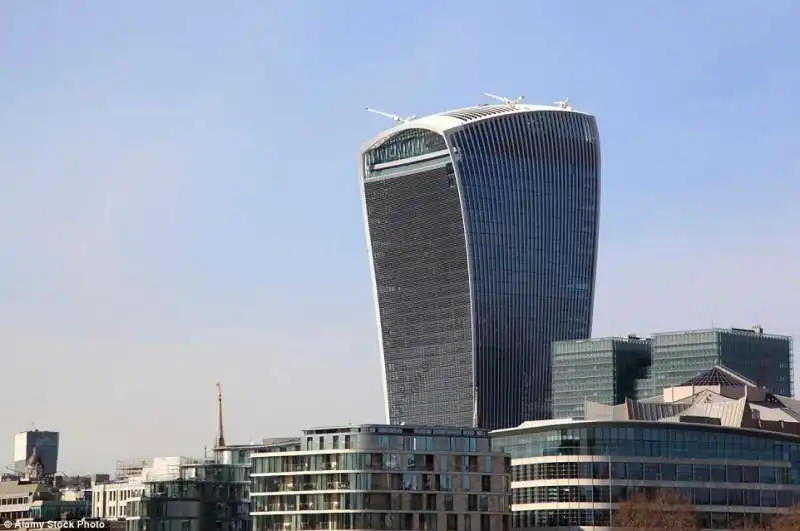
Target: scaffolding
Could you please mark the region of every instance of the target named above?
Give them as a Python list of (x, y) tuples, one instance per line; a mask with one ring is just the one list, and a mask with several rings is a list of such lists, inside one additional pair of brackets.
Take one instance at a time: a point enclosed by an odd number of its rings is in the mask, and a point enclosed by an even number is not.
[(126, 480), (136, 476), (140, 476), (145, 469), (153, 466), (153, 458), (134, 458), (132, 459), (116, 461), (116, 467), (115, 480)]

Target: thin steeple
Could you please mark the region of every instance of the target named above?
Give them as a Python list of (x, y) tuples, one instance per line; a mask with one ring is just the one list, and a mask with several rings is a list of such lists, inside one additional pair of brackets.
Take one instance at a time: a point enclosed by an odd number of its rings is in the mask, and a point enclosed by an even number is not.
[(219, 382), (217, 382), (216, 385), (217, 400), (218, 406), (218, 424), (216, 444), (216, 448), (221, 448), (225, 446), (224, 432), (223, 427), (223, 410), (222, 399), (221, 386)]

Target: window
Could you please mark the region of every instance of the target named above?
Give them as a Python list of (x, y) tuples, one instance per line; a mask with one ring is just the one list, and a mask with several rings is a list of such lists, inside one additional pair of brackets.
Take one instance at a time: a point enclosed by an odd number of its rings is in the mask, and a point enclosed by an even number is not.
[(711, 465), (710, 468), (710, 480), (713, 482), (725, 482), (727, 479), (727, 471), (726, 466), (722, 465)]
[(453, 501), (453, 495), (451, 494), (445, 494), (443, 497), (443, 510), (446, 511), (453, 511), (454, 502)]

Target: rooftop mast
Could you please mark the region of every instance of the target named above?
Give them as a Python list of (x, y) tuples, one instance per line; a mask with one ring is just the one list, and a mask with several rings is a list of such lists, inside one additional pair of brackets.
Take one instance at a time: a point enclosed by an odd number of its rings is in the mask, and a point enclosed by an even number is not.
[(487, 97), (498, 101), (504, 104), (513, 108), (517, 107), (523, 100), (524, 98), (522, 95), (514, 99), (510, 99), (499, 96), (486, 92), (482, 94)]
[(572, 108), (570, 104), (569, 103), (569, 98), (565, 98), (564, 100), (554, 102), (554, 105), (558, 107), (559, 108), (567, 110), (572, 110)]
[(367, 107), (365, 110), (368, 112), (389, 118), (396, 122), (401, 123), (407, 123), (415, 119), (417, 117), (414, 115), (404, 118), (397, 115), (388, 113), (378, 110)]
[(221, 448), (225, 446), (225, 443), (223, 427), (223, 411), (222, 400), (221, 385), (218, 381), (216, 384), (216, 389), (218, 408), (218, 430), (216, 444), (216, 448)]

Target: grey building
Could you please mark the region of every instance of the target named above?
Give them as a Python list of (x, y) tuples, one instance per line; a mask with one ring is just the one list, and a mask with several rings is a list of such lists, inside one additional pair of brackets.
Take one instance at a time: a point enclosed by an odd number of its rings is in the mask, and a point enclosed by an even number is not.
[(555, 341), (590, 337), (596, 267), (600, 178), (600, 151), (596, 122), (592, 116), (572, 110), (568, 105), (540, 106), (508, 102), (502, 105), (479, 105), (406, 121), (377, 135), (362, 148), (359, 173), (382, 356), (387, 421), (394, 423), (491, 427), (510, 427), (528, 419), (550, 418), (551, 410), (550, 344)]
[(792, 351), (792, 337), (764, 333), (763, 328), (758, 326), (751, 329), (715, 329), (660, 333), (654, 334), (651, 339), (653, 388), (657, 395), (662, 389), (682, 384), (710, 366), (719, 365), (727, 367), (773, 392), (787, 396), (793, 396)]
[(211, 459), (188, 460), (182, 459), (179, 463), (156, 466), (144, 471), (137, 497), (128, 499), (125, 514), (127, 531), (246, 531), (250, 529), (248, 494), (249, 479), (241, 467), (218, 463)]
[(59, 436), (59, 432), (51, 431), (30, 430), (24, 432), (16, 433), (14, 441), (14, 468), (17, 473), (24, 474), (29, 461), (35, 451), (43, 467), (43, 474), (47, 476), (54, 475), (58, 470)]
[(277, 531), (307, 529), (322, 529), (466, 531), (504, 531), (510, 528), (508, 458), (505, 454), (492, 451), (487, 431), (478, 429), (440, 428), (392, 425), (364, 425), (358, 426), (304, 430), (299, 446), (253, 455), (251, 510), (254, 531)]
[(628, 398), (645, 398), (652, 395), (649, 374), (651, 362), (650, 341), (634, 336), (623, 338), (615, 337), (572, 341), (554, 342), (552, 348), (553, 414), (554, 418), (568, 418), (583, 416), (584, 403), (588, 401), (610, 405), (623, 403)]
[(669, 389), (663, 394), (670, 400), (629, 400), (614, 406), (587, 404), (585, 418), (527, 422), (518, 427), (492, 432), (493, 447), (510, 454), (512, 467), (512, 527), (519, 530), (610, 529), (618, 504), (636, 493), (650, 494), (659, 491), (682, 496), (693, 505), (700, 529), (737, 529), (742, 520), (754, 518), (764, 524), (800, 500), (800, 401), (766, 391), (734, 372), (716, 366), (689, 380), (686, 385)]
[(239, 469), (241, 474), (248, 479), (248, 483), (245, 487), (245, 491), (247, 498), (248, 507), (247, 511), (249, 515), (249, 505), (252, 465), (252, 455), (261, 453), (299, 450), (300, 440), (296, 437), (291, 438), (271, 438), (265, 439), (260, 443), (218, 446), (214, 450), (215, 461), (218, 463), (228, 465)]

